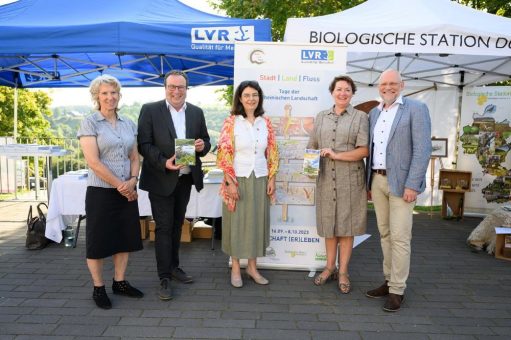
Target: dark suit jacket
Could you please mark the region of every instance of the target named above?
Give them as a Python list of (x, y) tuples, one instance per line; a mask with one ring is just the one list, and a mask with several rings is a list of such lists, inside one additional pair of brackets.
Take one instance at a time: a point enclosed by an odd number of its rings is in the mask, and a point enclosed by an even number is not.
[[(166, 196), (171, 194), (174, 190), (178, 180), (179, 171), (173, 171), (166, 169), (165, 162), (174, 155), (175, 151), (174, 139), (177, 137), (173, 122), (165, 100), (142, 105), (138, 122), (138, 148), (139, 152), (143, 157), (143, 161), (139, 187), (144, 190), (157, 194)], [(202, 152), (196, 154), (196, 165), (191, 167), (191, 171), (193, 183), (199, 192), (203, 187), (203, 176), (200, 158), (208, 153), (211, 147), (210, 140), (205, 121), (205, 119), (202, 109), (190, 103), (186, 103), (185, 118), (186, 116), (186, 138), (195, 139), (203, 139), (205, 146)]]

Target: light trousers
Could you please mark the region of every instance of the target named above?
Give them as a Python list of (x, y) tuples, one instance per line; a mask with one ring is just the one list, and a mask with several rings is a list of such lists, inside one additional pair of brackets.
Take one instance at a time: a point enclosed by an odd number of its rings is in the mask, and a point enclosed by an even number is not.
[(385, 279), (388, 283), (390, 293), (403, 295), (406, 288), (406, 282), (409, 275), (412, 231), (414, 202), (409, 203), (404, 201), (402, 197), (398, 197), (391, 194), (388, 185), (387, 177), (379, 174), (374, 174), (372, 178), (371, 189), (372, 198), (374, 205), (380, 237), (383, 256), (383, 271)]

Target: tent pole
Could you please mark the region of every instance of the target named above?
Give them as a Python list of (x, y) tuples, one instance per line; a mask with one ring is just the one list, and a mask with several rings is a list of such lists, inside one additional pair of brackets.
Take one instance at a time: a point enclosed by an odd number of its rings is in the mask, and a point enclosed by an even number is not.
[[(14, 143), (17, 144), (17, 136), (18, 132), (17, 132), (18, 110), (18, 82), (16, 81), (14, 89), (14, 105), (13, 112), (14, 110), (13, 125), (13, 135)], [(18, 188), (18, 172), (17, 168), (18, 164), (18, 159), (15, 159), (14, 163), (15, 165), (15, 181), (14, 185), (15, 197), (16, 201), (18, 198), (17, 192)], [(20, 159), (20, 167), (22, 163)]]
[(13, 133), (14, 143), (17, 143), (17, 130), (18, 110), (18, 90), (17, 83), (16, 86), (14, 88), (14, 116), (13, 121), (14, 119), (13, 126)]
[(460, 74), (460, 85), (458, 85), (458, 111), (456, 127), (456, 131), (455, 144), (455, 149), (454, 147), (455, 153), (454, 158), (455, 160), (454, 165), (454, 169), (457, 169), (458, 153), (458, 143), (460, 132), (461, 118), (463, 91), (465, 84), (464, 86), (464, 81), (465, 71), (461, 69)]

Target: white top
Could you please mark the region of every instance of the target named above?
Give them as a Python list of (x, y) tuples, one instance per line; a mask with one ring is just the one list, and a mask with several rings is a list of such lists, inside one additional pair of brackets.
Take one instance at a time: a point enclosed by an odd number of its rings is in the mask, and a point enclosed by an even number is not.
[[(174, 126), (176, 132), (177, 138), (182, 139), (186, 139), (186, 118), (185, 113), (186, 107), (186, 103), (182, 106), (180, 110), (178, 111), (171, 105), (166, 101), (168, 109), (169, 109)], [(188, 165), (180, 169), (180, 175), (184, 174), (188, 174), (191, 172), (191, 168)]]
[(388, 109), (383, 109), (383, 102), (377, 107), (381, 112), (375, 125), (373, 133), (373, 146), (372, 169), (386, 169), (386, 150), (388, 143), (391, 128), (400, 104), (403, 104), (402, 96), (399, 96), (393, 104)]
[(257, 178), (269, 175), (265, 153), (268, 143), (268, 132), (265, 120), (261, 117), (256, 118), (253, 125), (241, 115), (237, 115), (235, 120), (234, 131), (234, 143), (235, 147), (234, 154), (234, 169), (237, 177), (249, 177), (253, 170)]

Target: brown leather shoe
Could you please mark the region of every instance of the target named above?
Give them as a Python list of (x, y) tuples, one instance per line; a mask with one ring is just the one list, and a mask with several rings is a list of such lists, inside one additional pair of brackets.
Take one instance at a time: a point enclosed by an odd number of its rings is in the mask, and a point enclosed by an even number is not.
[(372, 298), (381, 298), (381, 297), (389, 295), (389, 292), (388, 281), (385, 281), (385, 283), (381, 285), (381, 286), (377, 288), (366, 292), (365, 296)]
[(383, 307), (383, 310), (389, 312), (395, 312), (399, 310), (402, 302), (404, 301), (404, 295), (400, 295), (391, 293), (388, 296), (387, 300)]

